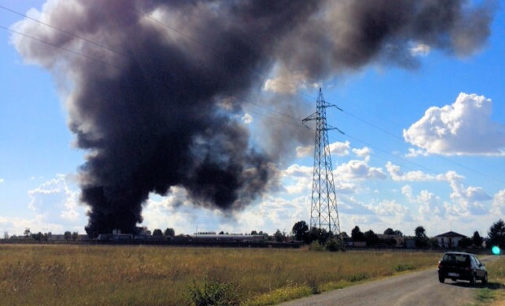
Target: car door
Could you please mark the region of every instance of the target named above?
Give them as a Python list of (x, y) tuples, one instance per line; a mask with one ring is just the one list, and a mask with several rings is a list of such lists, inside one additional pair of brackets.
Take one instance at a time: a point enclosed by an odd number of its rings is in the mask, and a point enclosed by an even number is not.
[(483, 278), (485, 275), (485, 266), (480, 262), (478, 258), (474, 257), (474, 259), (476, 266), (477, 275), (479, 278)]

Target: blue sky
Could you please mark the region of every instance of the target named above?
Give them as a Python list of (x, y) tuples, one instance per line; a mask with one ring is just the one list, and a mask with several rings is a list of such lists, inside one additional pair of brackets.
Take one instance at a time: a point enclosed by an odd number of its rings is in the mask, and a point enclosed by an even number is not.
[[(344, 111), (329, 110), (328, 122), (345, 131), (346, 135), (330, 133), (342, 231), (349, 232), (354, 225), (380, 232), (389, 226), (411, 235), (417, 225), (424, 225), (431, 236), (451, 229), (468, 235), (477, 229), (484, 235), (492, 223), (505, 214), (505, 111), (505, 59), (505, 11), (501, 6), (496, 13), (488, 42), (478, 53), (469, 57), (458, 58), (430, 48), (415, 57), (422, 63), (418, 69), (410, 70), (375, 62), (353, 73), (333, 78), (321, 83), (326, 100), (342, 107)], [(78, 201), (77, 173), (86, 153), (72, 146), (74, 138), (67, 126), (67, 111), (62, 103), (64, 96), (50, 73), (42, 67), (25, 62), (11, 42), (12, 33), (0, 28), (0, 89), (3, 94), (0, 104), (0, 230), (19, 235), (27, 226), (34, 231), (61, 232), (65, 230), (84, 232), (86, 207)], [(191, 233), (196, 230), (237, 232), (289, 230), (297, 220), (308, 220), (309, 215), (312, 155), (300, 147), (298, 156), (282, 165), (282, 188), (270, 191), (243, 211), (230, 218), (218, 211), (194, 207), (184, 196), (184, 190), (175, 187), (168, 197), (152, 196), (144, 206), (144, 225), (151, 228), (173, 226), (177, 232)], [(1, 5), (23, 13), (32, 8), (40, 9), (44, 1), (0, 1)], [(22, 18), (0, 8), (0, 26), (9, 27)], [(255, 111), (253, 106), (248, 114), (253, 135), (260, 129), (262, 111)], [(307, 103), (315, 103), (317, 88), (309, 86), (297, 94)], [(265, 91), (280, 91), (280, 88), (265, 86)], [(175, 200), (182, 200), (183, 206), (173, 206)], [(444, 133), (452, 128), (454, 133)]]

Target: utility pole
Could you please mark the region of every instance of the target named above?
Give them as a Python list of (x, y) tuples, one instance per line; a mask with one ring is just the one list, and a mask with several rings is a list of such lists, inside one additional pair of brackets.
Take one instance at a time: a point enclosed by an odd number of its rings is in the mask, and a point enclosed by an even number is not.
[(333, 170), (329, 145), (328, 134), (328, 130), (336, 130), (342, 134), (344, 134), (339, 128), (327, 126), (326, 109), (330, 107), (334, 107), (342, 111), (338, 106), (332, 104), (328, 104), (324, 99), (321, 88), (316, 102), (316, 112), (301, 121), (304, 124), (309, 121), (316, 121), (314, 154), (313, 179), (312, 188), (310, 228), (314, 228), (326, 229), (336, 235), (340, 235), (340, 227), (333, 174)]

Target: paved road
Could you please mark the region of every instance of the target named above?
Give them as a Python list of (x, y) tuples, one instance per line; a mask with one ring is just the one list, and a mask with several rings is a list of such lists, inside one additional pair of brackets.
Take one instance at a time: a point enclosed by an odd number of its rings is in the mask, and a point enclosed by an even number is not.
[[(439, 283), (436, 268), (402, 275), (380, 280), (370, 282), (296, 300), (281, 304), (285, 306), (316, 305), (344, 305), (348, 306), (369, 305), (459, 305), (464, 305), (472, 302), (476, 288), (472, 288), (467, 282), (461, 281), (455, 282), (448, 280), (443, 284)], [(491, 261), (499, 257), (491, 257), (482, 258), (482, 262)], [(481, 286), (479, 281), (477, 287)]]

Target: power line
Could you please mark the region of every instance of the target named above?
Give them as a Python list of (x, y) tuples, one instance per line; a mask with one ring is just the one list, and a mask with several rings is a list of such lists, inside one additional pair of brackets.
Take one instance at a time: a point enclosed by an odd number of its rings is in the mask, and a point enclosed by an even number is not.
[(87, 42), (101, 48), (122, 56), (125, 56), (125, 54), (121, 53), (93, 40), (89, 39), (74, 33), (68, 31), (57, 27), (45, 22), (35, 18), (29, 16), (20, 12), (7, 7), (0, 4), (0, 9), (2, 9), (9, 12), (25, 18), (43, 25), (57, 31), (67, 35), (67, 36), (71, 36)]
[(59, 46), (54, 44), (38, 38), (34, 36), (14, 30), (4, 26), (0, 25), (0, 29), (2, 29), (17, 35), (19, 35), (38, 42), (52, 47), (55, 48), (60, 49), (72, 54), (77, 55), (92, 61), (98, 62), (109, 65), (117, 69), (121, 69), (120, 67), (113, 64), (109, 62), (96, 58), (87, 55), (78, 51), (70, 49), (65, 47)]
[[(33, 21), (69, 36), (82, 40), (95, 46), (122, 56), (130, 57), (130, 56), (110, 48), (103, 44), (55, 26), (41, 20), (34, 18), (3, 5), (0, 5), (0, 9)], [(0, 25), (0, 28), (10, 32), (39, 42), (46, 45), (63, 50), (70, 53), (86, 58), (86, 59), (102, 63), (112, 66), (117, 69), (122, 69), (117, 66), (107, 61), (89, 56), (81, 52), (53, 44), (31, 35), (14, 30)], [(134, 8), (138, 12), (145, 15), (148, 18), (185, 38), (197, 43), (204, 47), (209, 48), (217, 54), (218, 52), (213, 47), (183, 33), (175, 27), (169, 25), (151, 16), (151, 15)], [(348, 111), (343, 112), (356, 120), (368, 125), (395, 139), (404, 143), (403, 139), (383, 128)], [(462, 168), (480, 175), (487, 178), (492, 178), (505, 184), (505, 181), (489, 175), (477, 170), (464, 165), (446, 157), (439, 155), (434, 155), (437, 157), (446, 161), (454, 164)], [(313, 100), (313, 97), (299, 90), (299, 93)], [(300, 120), (295, 118), (286, 114), (282, 115), (294, 120)], [(278, 80), (276, 82), (287, 85), (293, 85)], [(249, 101), (249, 103), (258, 105), (260, 105)], [(418, 166), (424, 167), (418, 164)]]

